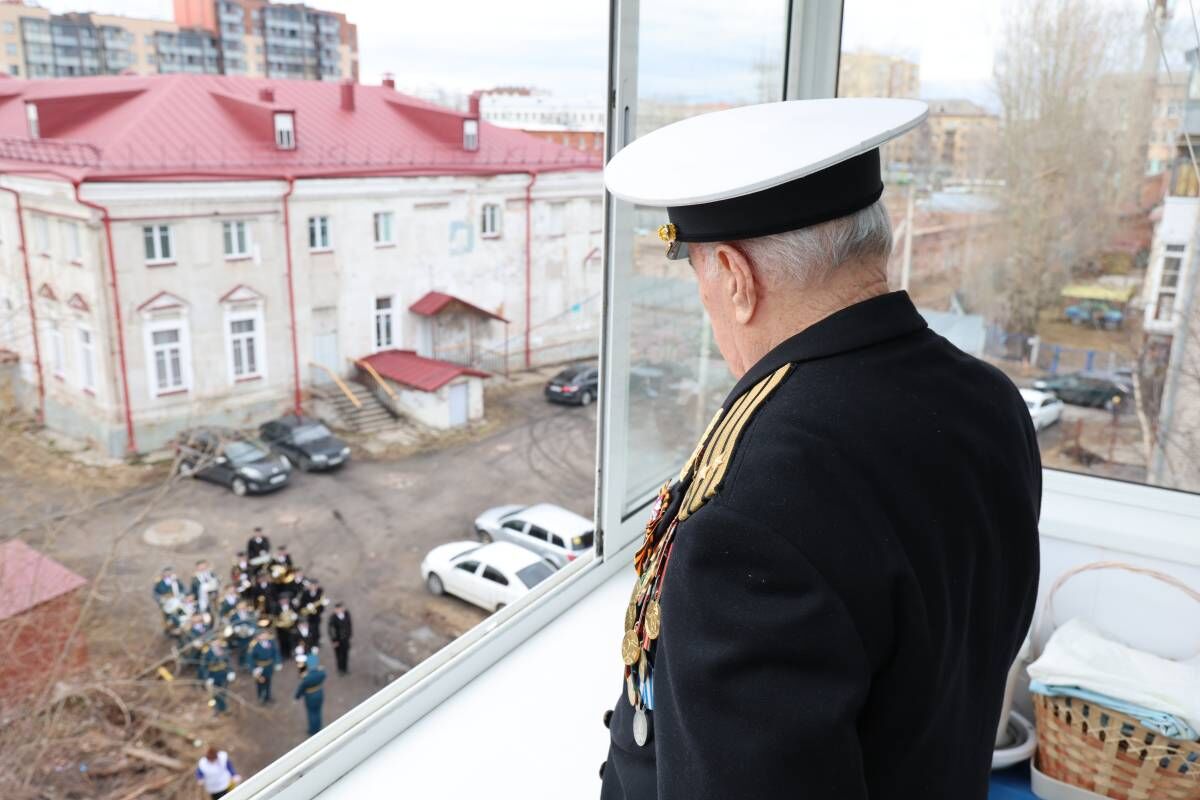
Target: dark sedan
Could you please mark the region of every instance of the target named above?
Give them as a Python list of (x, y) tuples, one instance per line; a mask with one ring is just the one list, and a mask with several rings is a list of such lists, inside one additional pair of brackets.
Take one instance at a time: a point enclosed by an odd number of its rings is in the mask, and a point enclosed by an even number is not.
[(273, 451), (288, 460), (292, 464), (307, 471), (326, 470), (342, 466), (350, 457), (350, 448), (341, 440), (334, 436), (326, 426), (318, 420), (302, 416), (286, 415), (260, 426), (260, 435)]
[(1115, 403), (1119, 408), (1127, 407), (1132, 391), (1128, 385), (1107, 376), (1080, 372), (1034, 380), (1033, 387), (1038, 390), (1055, 393), (1064, 403), (1100, 408), (1111, 408)]
[(238, 496), (274, 491), (286, 485), (290, 479), (291, 467), (286, 460), (272, 454), (262, 444), (232, 431), (216, 428), (201, 428), (182, 432), (175, 441), (174, 447), (179, 456), (179, 471), (181, 475), (205, 480), (227, 486)]
[(544, 395), (549, 401), (588, 406), (598, 395), (598, 367), (586, 364), (577, 364), (563, 369), (548, 382), (544, 390)]

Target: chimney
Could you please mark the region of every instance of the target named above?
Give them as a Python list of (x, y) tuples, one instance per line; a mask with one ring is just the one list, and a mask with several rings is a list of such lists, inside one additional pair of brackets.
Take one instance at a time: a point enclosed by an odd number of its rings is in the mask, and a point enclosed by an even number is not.
[(395, 89), (395, 81), (393, 73), (384, 73), (382, 79), (382, 86), (389, 89)]
[(349, 79), (341, 83), (341, 108), (346, 111), (355, 111), (355, 83)]
[(274, 103), (275, 99), (274, 89), (270, 87), (263, 87), (259, 93), (259, 97), (262, 102), (270, 103)]
[(480, 118), (480, 110), (482, 91), (477, 90), (470, 95), (469, 100), (469, 107), (468, 116), (469, 116), (477, 120)]

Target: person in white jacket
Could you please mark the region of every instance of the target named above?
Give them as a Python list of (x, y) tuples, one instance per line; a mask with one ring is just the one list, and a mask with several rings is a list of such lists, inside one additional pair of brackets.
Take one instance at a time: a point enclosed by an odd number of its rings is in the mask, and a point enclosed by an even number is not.
[(227, 753), (210, 746), (203, 757), (198, 760), (198, 765), (195, 773), (198, 784), (215, 800), (226, 795), (241, 779)]

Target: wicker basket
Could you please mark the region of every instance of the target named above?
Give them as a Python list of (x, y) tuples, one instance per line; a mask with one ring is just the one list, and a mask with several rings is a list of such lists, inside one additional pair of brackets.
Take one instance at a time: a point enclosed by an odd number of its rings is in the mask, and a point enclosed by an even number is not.
[[(1134, 718), (1110, 708), (1076, 698), (1033, 694), (1038, 740), (1036, 765), (1044, 775), (1114, 800), (1200, 800), (1200, 742), (1176, 740), (1144, 727)], [(1052, 600), (1055, 593), (1067, 579), (1081, 572), (1099, 569), (1120, 569), (1156, 578), (1179, 588), (1199, 601), (1200, 594), (1171, 576), (1117, 562), (1098, 562), (1080, 567), (1061, 576), (1049, 592), (1045, 615), (1053, 622)]]

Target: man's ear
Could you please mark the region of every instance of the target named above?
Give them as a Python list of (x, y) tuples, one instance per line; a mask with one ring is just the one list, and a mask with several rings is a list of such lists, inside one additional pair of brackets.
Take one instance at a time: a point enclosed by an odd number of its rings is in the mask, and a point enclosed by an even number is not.
[(726, 296), (734, 312), (734, 319), (741, 324), (748, 324), (753, 317), (759, 300), (756, 277), (749, 261), (739, 249), (729, 244), (722, 243), (713, 247), (709, 257), (714, 259), (719, 273), (721, 290)]

